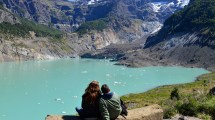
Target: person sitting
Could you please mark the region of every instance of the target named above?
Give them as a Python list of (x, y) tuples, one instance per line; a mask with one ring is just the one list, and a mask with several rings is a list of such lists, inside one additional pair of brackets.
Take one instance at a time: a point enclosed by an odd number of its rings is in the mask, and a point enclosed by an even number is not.
[(99, 109), (101, 114), (102, 119), (105, 120), (113, 120), (117, 118), (120, 114), (122, 110), (120, 103), (120, 98), (116, 93), (110, 92), (110, 89), (107, 84), (103, 84), (105, 85), (102, 85), (101, 90), (103, 94), (100, 99), (99, 105)]
[(98, 118), (102, 115), (100, 115), (99, 106), (99, 100), (101, 96), (100, 85), (99, 87), (99, 82), (94, 80), (94, 81), (91, 82), (85, 90), (85, 92), (82, 96), (82, 98), (81, 109), (80, 107), (76, 107), (76, 110), (81, 118)]

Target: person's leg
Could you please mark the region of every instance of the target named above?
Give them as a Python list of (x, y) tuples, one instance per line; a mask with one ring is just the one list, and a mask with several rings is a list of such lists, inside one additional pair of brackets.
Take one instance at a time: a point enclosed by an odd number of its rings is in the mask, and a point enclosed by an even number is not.
[(77, 107), (75, 108), (79, 115), (80, 116), (84, 115), (83, 114), (83, 108), (79, 107)]

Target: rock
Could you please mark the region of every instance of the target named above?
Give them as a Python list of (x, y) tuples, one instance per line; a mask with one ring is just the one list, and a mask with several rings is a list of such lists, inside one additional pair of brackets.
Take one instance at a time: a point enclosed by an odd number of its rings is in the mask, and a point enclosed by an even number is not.
[(195, 117), (186, 116), (180, 115), (179, 115), (177, 113), (177, 115), (170, 119), (163, 119), (166, 120), (203, 120)]
[(215, 95), (215, 87), (214, 87), (210, 89), (209, 94), (211, 95)]
[[(133, 110), (128, 110), (128, 116), (126, 116), (126, 119), (127, 120), (163, 120), (163, 111), (159, 105), (153, 105), (149, 106), (140, 108), (132, 109)], [(82, 120), (77, 116), (72, 116), (64, 115), (66, 116), (58, 115), (48, 115), (45, 120)], [(125, 118), (124, 118), (121, 116), (120, 116), (116, 119), (119, 120), (124, 120)], [(86, 120), (88, 120), (87, 118)], [(92, 120), (91, 118), (90, 120)]]
[(55, 115), (57, 116), (53, 115), (48, 115), (46, 118), (46, 120), (81, 120), (79, 116), (59, 116)]
[(14, 16), (16, 15), (14, 15), (9, 12), (5, 10), (0, 9), (0, 23), (6, 22), (12, 24), (20, 23), (20, 21)]

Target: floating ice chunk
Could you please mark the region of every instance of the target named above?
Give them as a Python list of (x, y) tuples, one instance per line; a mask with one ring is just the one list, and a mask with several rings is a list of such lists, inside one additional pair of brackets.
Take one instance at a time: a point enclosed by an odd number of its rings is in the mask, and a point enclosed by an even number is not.
[(85, 74), (89, 72), (87, 71), (82, 71), (81, 73)]
[(42, 103), (39, 102), (36, 104), (40, 105)]
[(8, 116), (4, 114), (0, 116), (5, 117)]
[(62, 114), (66, 114), (66, 112), (64, 111), (62, 111)]
[(119, 82), (115, 81), (114, 84), (121, 84), (121, 82)]
[(110, 74), (106, 74), (107, 77), (110, 77)]
[(41, 70), (45, 71), (49, 71), (47, 69), (44, 68)]
[(79, 96), (74, 96), (72, 97), (77, 98)]
[(56, 98), (55, 101), (61, 101), (63, 99), (59, 98)]
[(63, 104), (64, 104), (64, 101), (60, 102)]
[(118, 85), (122, 85), (122, 82), (119, 82), (115, 81), (114, 84), (114, 86)]

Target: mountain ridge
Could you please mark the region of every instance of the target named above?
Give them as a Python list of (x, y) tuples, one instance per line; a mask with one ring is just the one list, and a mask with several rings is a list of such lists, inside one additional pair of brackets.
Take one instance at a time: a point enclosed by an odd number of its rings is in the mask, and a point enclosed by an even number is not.
[[(214, 39), (215, 33), (214, 29), (213, 28), (215, 24), (214, 20), (215, 18), (213, 13), (215, 13), (215, 10), (211, 7), (215, 5), (215, 4), (213, 1), (207, 0), (208, 1), (194, 0), (196, 1), (191, 1), (190, 5), (181, 11), (179, 12), (177, 12), (165, 21), (164, 26), (158, 34), (157, 36), (163, 39), (164, 40), (166, 36), (170, 36), (181, 32), (186, 32), (191, 34), (194, 33), (198, 33), (199, 38), (201, 38), (201, 40), (196, 41), (197, 44), (202, 45), (206, 45), (211, 47), (214, 48), (214, 43), (210, 41), (210, 39)], [(153, 40), (150, 39), (146, 44), (146, 47), (150, 46), (150, 42), (151, 44)], [(204, 43), (202, 42), (200, 42), (204, 40), (205, 38)], [(203, 7), (206, 6), (207, 6), (207, 8)], [(196, 11), (198, 10), (199, 12)]]
[[(214, 39), (213, 34), (214, 34), (213, 30), (214, 22), (209, 20), (215, 18), (210, 14), (215, 10), (213, 7), (209, 7), (205, 8), (205, 6), (214, 6), (215, 2), (211, 0), (194, 0), (181, 11), (177, 12), (167, 19), (163, 27), (156, 35), (149, 37), (146, 41), (142, 50), (135, 51), (124, 56), (125, 60), (120, 60), (120, 64), (126, 64), (130, 66), (134, 66), (139, 67), (137, 66), (160, 65), (177, 65), (189, 67), (197, 67), (204, 68), (210, 70), (215, 70), (215, 60)], [(203, 9), (200, 13), (199, 9)], [(206, 15), (202, 14), (203, 11)], [(144, 61), (146, 63), (141, 63)], [(210, 19), (207, 18), (210, 17)]]
[[(156, 32), (162, 25), (162, 21), (163, 21), (177, 9), (181, 9), (180, 7), (172, 6), (169, 8), (163, 7), (168, 11), (153, 11), (151, 4), (147, 2), (152, 2), (154, 1), (144, 0), (135, 1), (129, 0), (113, 0), (109, 1), (105, 0), (96, 4), (86, 5), (76, 2), (69, 2), (65, 0), (59, 0), (55, 1), (47, 0), (0, 0), (3, 9), (4, 9), (15, 16), (29, 20), (34, 20), (30, 24), (29, 22), (22, 24), (15, 24), (1, 23), (0, 26), (9, 26), (7, 27), (1, 27), (5, 29), (1, 33), (3, 37), (2, 41), (9, 44), (5, 45), (1, 45), (1, 50), (6, 52), (1, 52), (2, 56), (10, 56), (9, 59), (3, 59), (2, 61), (12, 60), (14, 55), (18, 54), (19, 55), (26, 52), (12, 52), (12, 49), (17, 49), (31, 51), (32, 48), (35, 52), (32, 53), (43, 54), (40, 56), (45, 56), (47, 55), (53, 58), (70, 57), (77, 56), (87, 51), (95, 52), (94, 51), (105, 47), (112, 44), (118, 44), (129, 43), (138, 40)], [(50, 32), (48, 28), (55, 28), (64, 32), (64, 34), (55, 34), (55, 32)], [(6, 31), (7, 33), (9, 28), (15, 35), (10, 36), (10, 39), (7, 39)], [(28, 55), (32, 52), (27, 52), (29, 54), (24, 54), (23, 59), (28, 59)], [(37, 55), (31, 55), (30, 59), (38, 59)], [(29, 27), (25, 27), (22, 25), (30, 25), (30, 28), (34, 27), (37, 29), (29, 29)], [(57, 35), (56, 40), (50, 40)], [(32, 43), (24, 40), (31, 39)], [(40, 27), (45, 29), (37, 31)], [(38, 47), (45, 48), (40, 50)], [(42, 24), (41, 26), (34, 23)], [(165, 13), (165, 17), (161, 16)], [(45, 25), (49, 27), (41, 27)], [(17, 34), (21, 34), (17, 38)], [(43, 42), (44, 46), (40, 46)], [(51, 47), (44, 47), (48, 45)], [(20, 39), (17, 41), (14, 39)], [(15, 44), (15, 47), (11, 46)], [(84, 31), (86, 32), (79, 32)]]

